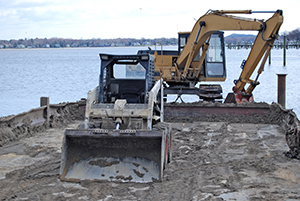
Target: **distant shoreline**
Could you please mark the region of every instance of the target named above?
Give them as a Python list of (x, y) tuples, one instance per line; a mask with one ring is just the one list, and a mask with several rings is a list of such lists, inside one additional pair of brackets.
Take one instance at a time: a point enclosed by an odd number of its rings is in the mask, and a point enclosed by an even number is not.
[[(142, 45), (140, 46), (113, 46), (109, 47), (111, 46), (105, 47), (68, 47), (52, 48), (41, 48), (37, 47), (33, 48), (0, 48), (0, 52), (2, 50), (40, 50), (45, 49), (45, 50), (49, 49), (47, 50), (60, 49), (79, 49), (92, 48), (96, 48), (94, 49), (99, 48), (135, 48), (139, 47), (143, 48), (154, 47), (154, 45), (148, 45), (150, 46)], [(162, 47), (177, 47), (177, 45), (165, 45)]]
[(140, 39), (121, 38), (113, 39), (89, 39), (85, 40), (83, 39), (77, 40), (79, 39), (72, 39), (54, 38), (46, 39), (48, 38), (42, 39), (37, 38), (35, 39), (26, 39), (11, 40), (0, 40), (0, 49), (13, 48), (13, 49), (36, 48), (67, 48), (90, 47), (122, 47), (149, 46), (153, 46), (156, 42), (160, 42), (164, 45), (178, 45), (178, 38), (167, 38), (145, 39), (144, 38)]
[[(129, 38), (103, 39), (75, 39), (53, 38), (48, 39), (46, 38), (42, 39), (40, 38), (32, 39), (28, 39), (24, 38), (26, 39), (0, 40), (0, 49), (38, 49), (73, 48), (85, 48), (118, 47), (141, 47), (154, 46), (158, 42), (162, 43), (164, 47), (165, 46), (178, 46), (178, 38), (163, 38), (147, 39), (143, 38), (139, 39)], [(238, 49), (243, 48), (247, 49), (252, 47), (256, 37), (255, 35), (243, 34), (232, 34), (225, 37), (225, 44), (229, 49), (237, 47)], [(287, 41), (287, 47), (292, 48), (300, 48), (300, 41), (296, 40)], [(275, 41), (274, 45), (281, 48), (283, 45), (283, 38), (281, 35), (278, 40)]]

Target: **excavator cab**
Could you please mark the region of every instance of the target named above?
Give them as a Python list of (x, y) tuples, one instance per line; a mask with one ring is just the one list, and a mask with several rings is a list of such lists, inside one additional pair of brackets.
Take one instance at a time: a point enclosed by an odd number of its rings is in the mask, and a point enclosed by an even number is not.
[[(201, 84), (197, 87), (198, 82), (213, 81), (225, 81), (226, 77), (225, 52), (224, 37), (224, 32), (218, 31), (211, 34), (207, 39), (204, 45), (197, 50), (192, 51), (192, 47), (189, 45), (188, 41), (191, 34), (190, 32), (178, 32), (178, 50), (173, 52), (169, 51), (158, 51), (156, 57), (155, 70), (156, 80), (162, 76), (169, 87), (167, 87), (164, 91), (165, 98), (169, 94), (176, 94), (177, 96), (175, 102), (180, 98), (182, 94), (198, 95), (199, 98), (208, 101), (213, 101), (216, 99), (222, 99), (222, 88), (220, 84)], [(179, 65), (178, 60), (182, 55), (183, 48), (187, 48), (196, 54), (193, 60), (190, 62), (188, 67)], [(191, 47), (186, 47), (188, 45)]]
[[(202, 48), (200, 48), (196, 56), (192, 62), (190, 66), (194, 67), (199, 65), (199, 62), (203, 62), (201, 68), (202, 68), (200, 72), (200, 80), (198, 81), (225, 81), (226, 77), (225, 53), (224, 34), (224, 32), (220, 31), (217, 31), (210, 36), (207, 42), (208, 46), (208, 50), (204, 52), (202, 46)], [(178, 35), (178, 49), (179, 55), (187, 43), (187, 42), (190, 35), (190, 32), (179, 32)], [(204, 61), (201, 61), (201, 57), (203, 53), (205, 54), (204, 57)]]

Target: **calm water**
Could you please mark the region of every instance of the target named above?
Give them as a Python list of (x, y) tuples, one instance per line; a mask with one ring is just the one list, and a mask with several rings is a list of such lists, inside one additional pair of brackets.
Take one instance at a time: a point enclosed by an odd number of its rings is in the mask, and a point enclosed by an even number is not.
[[(50, 97), (50, 103), (72, 102), (86, 97), (88, 91), (98, 84), (99, 68), (100, 64), (99, 53), (124, 54), (134, 54), (140, 49), (147, 49), (147, 47), (110, 47), (106, 48), (44, 49), (28, 49), (0, 50), (0, 117), (23, 112), (39, 107), (40, 96), (45, 96)], [(277, 102), (277, 74), (287, 74), (286, 85), (286, 108), (294, 110), (299, 118), (300, 112), (300, 108), (298, 102), (300, 99), (300, 87), (298, 79), (300, 76), (300, 71), (299, 67), (300, 61), (300, 50), (291, 49), (287, 50), (287, 64), (283, 68), (283, 50), (278, 50), (274, 49), (272, 52), (272, 65), (266, 64), (265, 70), (261, 75), (259, 80), (261, 84), (257, 86), (254, 92), (254, 98), (256, 102)], [(233, 80), (238, 78), (241, 71), (240, 66), (242, 60), (246, 59), (250, 50), (243, 50), (226, 50), (227, 80), (222, 84), (224, 94), (230, 92), (233, 85)], [(185, 96), (183, 99), (188, 102), (197, 100), (196, 96)], [(176, 47), (167, 47), (163, 49), (176, 49)], [(257, 75), (255, 70), (253, 78)], [(170, 96), (171, 99), (176, 97)], [(223, 95), (224, 99), (227, 96)]]

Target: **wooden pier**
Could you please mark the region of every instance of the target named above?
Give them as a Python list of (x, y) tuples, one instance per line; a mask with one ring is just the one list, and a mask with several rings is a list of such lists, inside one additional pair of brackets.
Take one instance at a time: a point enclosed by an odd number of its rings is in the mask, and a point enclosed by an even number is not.
[[(242, 43), (244, 42), (240, 42), (236, 43), (227, 43), (226, 46), (229, 49), (251, 49), (253, 45), (253, 43), (248, 42)], [(287, 41), (285, 47), (286, 45), (286, 49), (299, 49), (300, 47), (300, 41), (296, 42), (291, 42)], [(274, 43), (274, 44), (273, 48), (278, 49), (283, 49), (284, 47), (284, 42), (277, 42), (279, 43)]]

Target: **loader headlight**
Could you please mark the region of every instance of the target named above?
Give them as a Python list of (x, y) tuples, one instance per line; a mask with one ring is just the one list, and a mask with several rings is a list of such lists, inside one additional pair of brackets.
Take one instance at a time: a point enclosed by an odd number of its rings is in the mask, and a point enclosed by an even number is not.
[(108, 60), (108, 56), (106, 55), (101, 55), (101, 60)]
[(143, 55), (145, 56), (141, 56), (141, 60), (148, 60), (149, 58), (149, 56), (147, 55)]

